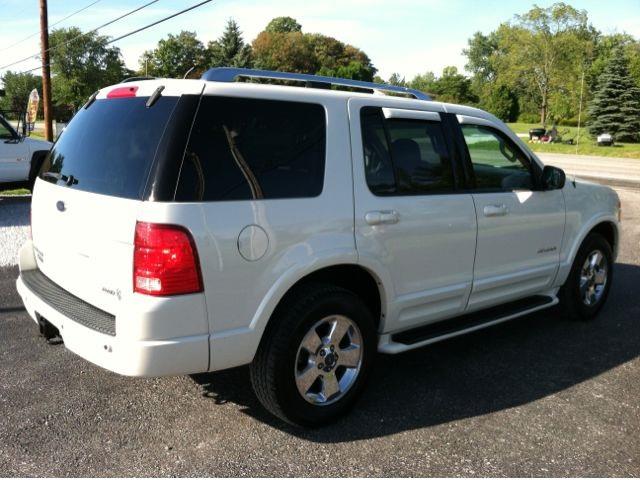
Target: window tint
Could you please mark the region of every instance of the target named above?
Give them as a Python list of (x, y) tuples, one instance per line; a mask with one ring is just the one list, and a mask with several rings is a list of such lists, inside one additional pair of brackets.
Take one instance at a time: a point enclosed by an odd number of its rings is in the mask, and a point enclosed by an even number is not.
[(178, 97), (161, 97), (150, 109), (144, 106), (149, 97), (136, 97), (132, 98), (97, 100), (86, 109), (82, 108), (65, 129), (47, 157), (41, 171), (41, 176), (44, 180), (84, 191), (127, 198), (141, 198), (155, 153), (167, 122), (178, 100)]
[(0, 118), (0, 139), (6, 140), (7, 139), (13, 139), (14, 135), (13, 131), (10, 127), (5, 121), (4, 119)]
[(204, 96), (201, 102), (186, 151), (176, 195), (177, 201), (212, 201), (311, 197), (319, 195), (323, 189), (325, 158), (325, 112), (322, 106), (314, 104), (265, 100)]
[(454, 187), (454, 180), (450, 157), (448, 152), (440, 122), (403, 119), (385, 119), (380, 108), (369, 107), (362, 110), (361, 115), (366, 180), (372, 192), (377, 195), (394, 194), (422, 194), (452, 191)]
[(377, 195), (391, 194), (396, 193), (396, 184), (384, 126), (384, 118), (380, 109), (376, 107), (366, 107), (361, 110), (361, 120), (363, 141), (365, 172), (366, 180), (371, 192)]
[(532, 189), (533, 185), (529, 163), (518, 149), (499, 133), (488, 127), (473, 125), (462, 125), (462, 130), (471, 158), (475, 178), (476, 188), (482, 190), (499, 190)]

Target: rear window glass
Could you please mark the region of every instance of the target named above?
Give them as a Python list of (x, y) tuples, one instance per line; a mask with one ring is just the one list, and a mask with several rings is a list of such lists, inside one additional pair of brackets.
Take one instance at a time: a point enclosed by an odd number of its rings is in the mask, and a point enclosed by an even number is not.
[(76, 189), (101, 194), (134, 199), (142, 198), (144, 187), (160, 140), (167, 122), (178, 100), (178, 97), (161, 97), (150, 109), (145, 106), (148, 97), (97, 100), (86, 109), (81, 109), (63, 132), (45, 161), (40, 176), (43, 180)]
[(311, 197), (318, 196), (322, 191), (324, 179), (325, 155), (325, 111), (321, 105), (296, 102), (205, 96), (201, 102), (186, 151), (176, 194), (177, 201), (215, 201)]

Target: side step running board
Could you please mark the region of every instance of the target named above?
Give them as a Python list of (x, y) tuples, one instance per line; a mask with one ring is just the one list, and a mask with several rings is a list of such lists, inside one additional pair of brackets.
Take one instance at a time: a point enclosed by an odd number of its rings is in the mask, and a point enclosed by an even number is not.
[(493, 325), (543, 309), (548, 308), (558, 303), (558, 298), (550, 296), (536, 295), (494, 307), (474, 312), (450, 319), (437, 322), (390, 335), (383, 335), (378, 350), (385, 353), (397, 353), (415, 348), (448, 338), (481, 329)]

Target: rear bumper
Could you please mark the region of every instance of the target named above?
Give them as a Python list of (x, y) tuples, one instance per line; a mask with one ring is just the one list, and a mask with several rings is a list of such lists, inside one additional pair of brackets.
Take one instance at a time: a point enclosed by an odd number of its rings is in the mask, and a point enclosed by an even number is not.
[(204, 335), (158, 340), (131, 340), (98, 332), (68, 318), (44, 301), (27, 287), (21, 276), (17, 280), (17, 289), (31, 318), (37, 323), (37, 315), (42, 316), (59, 330), (66, 348), (85, 359), (108, 370), (127, 376), (159, 376), (189, 374), (208, 371), (208, 352), (209, 346), (208, 335)]

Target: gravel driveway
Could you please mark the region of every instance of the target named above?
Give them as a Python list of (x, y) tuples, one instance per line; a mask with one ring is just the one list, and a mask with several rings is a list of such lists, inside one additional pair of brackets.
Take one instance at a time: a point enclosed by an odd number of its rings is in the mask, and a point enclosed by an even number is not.
[(30, 196), (23, 197), (0, 197), (0, 267), (14, 265), (17, 263), (17, 252), (28, 236), (30, 201)]

